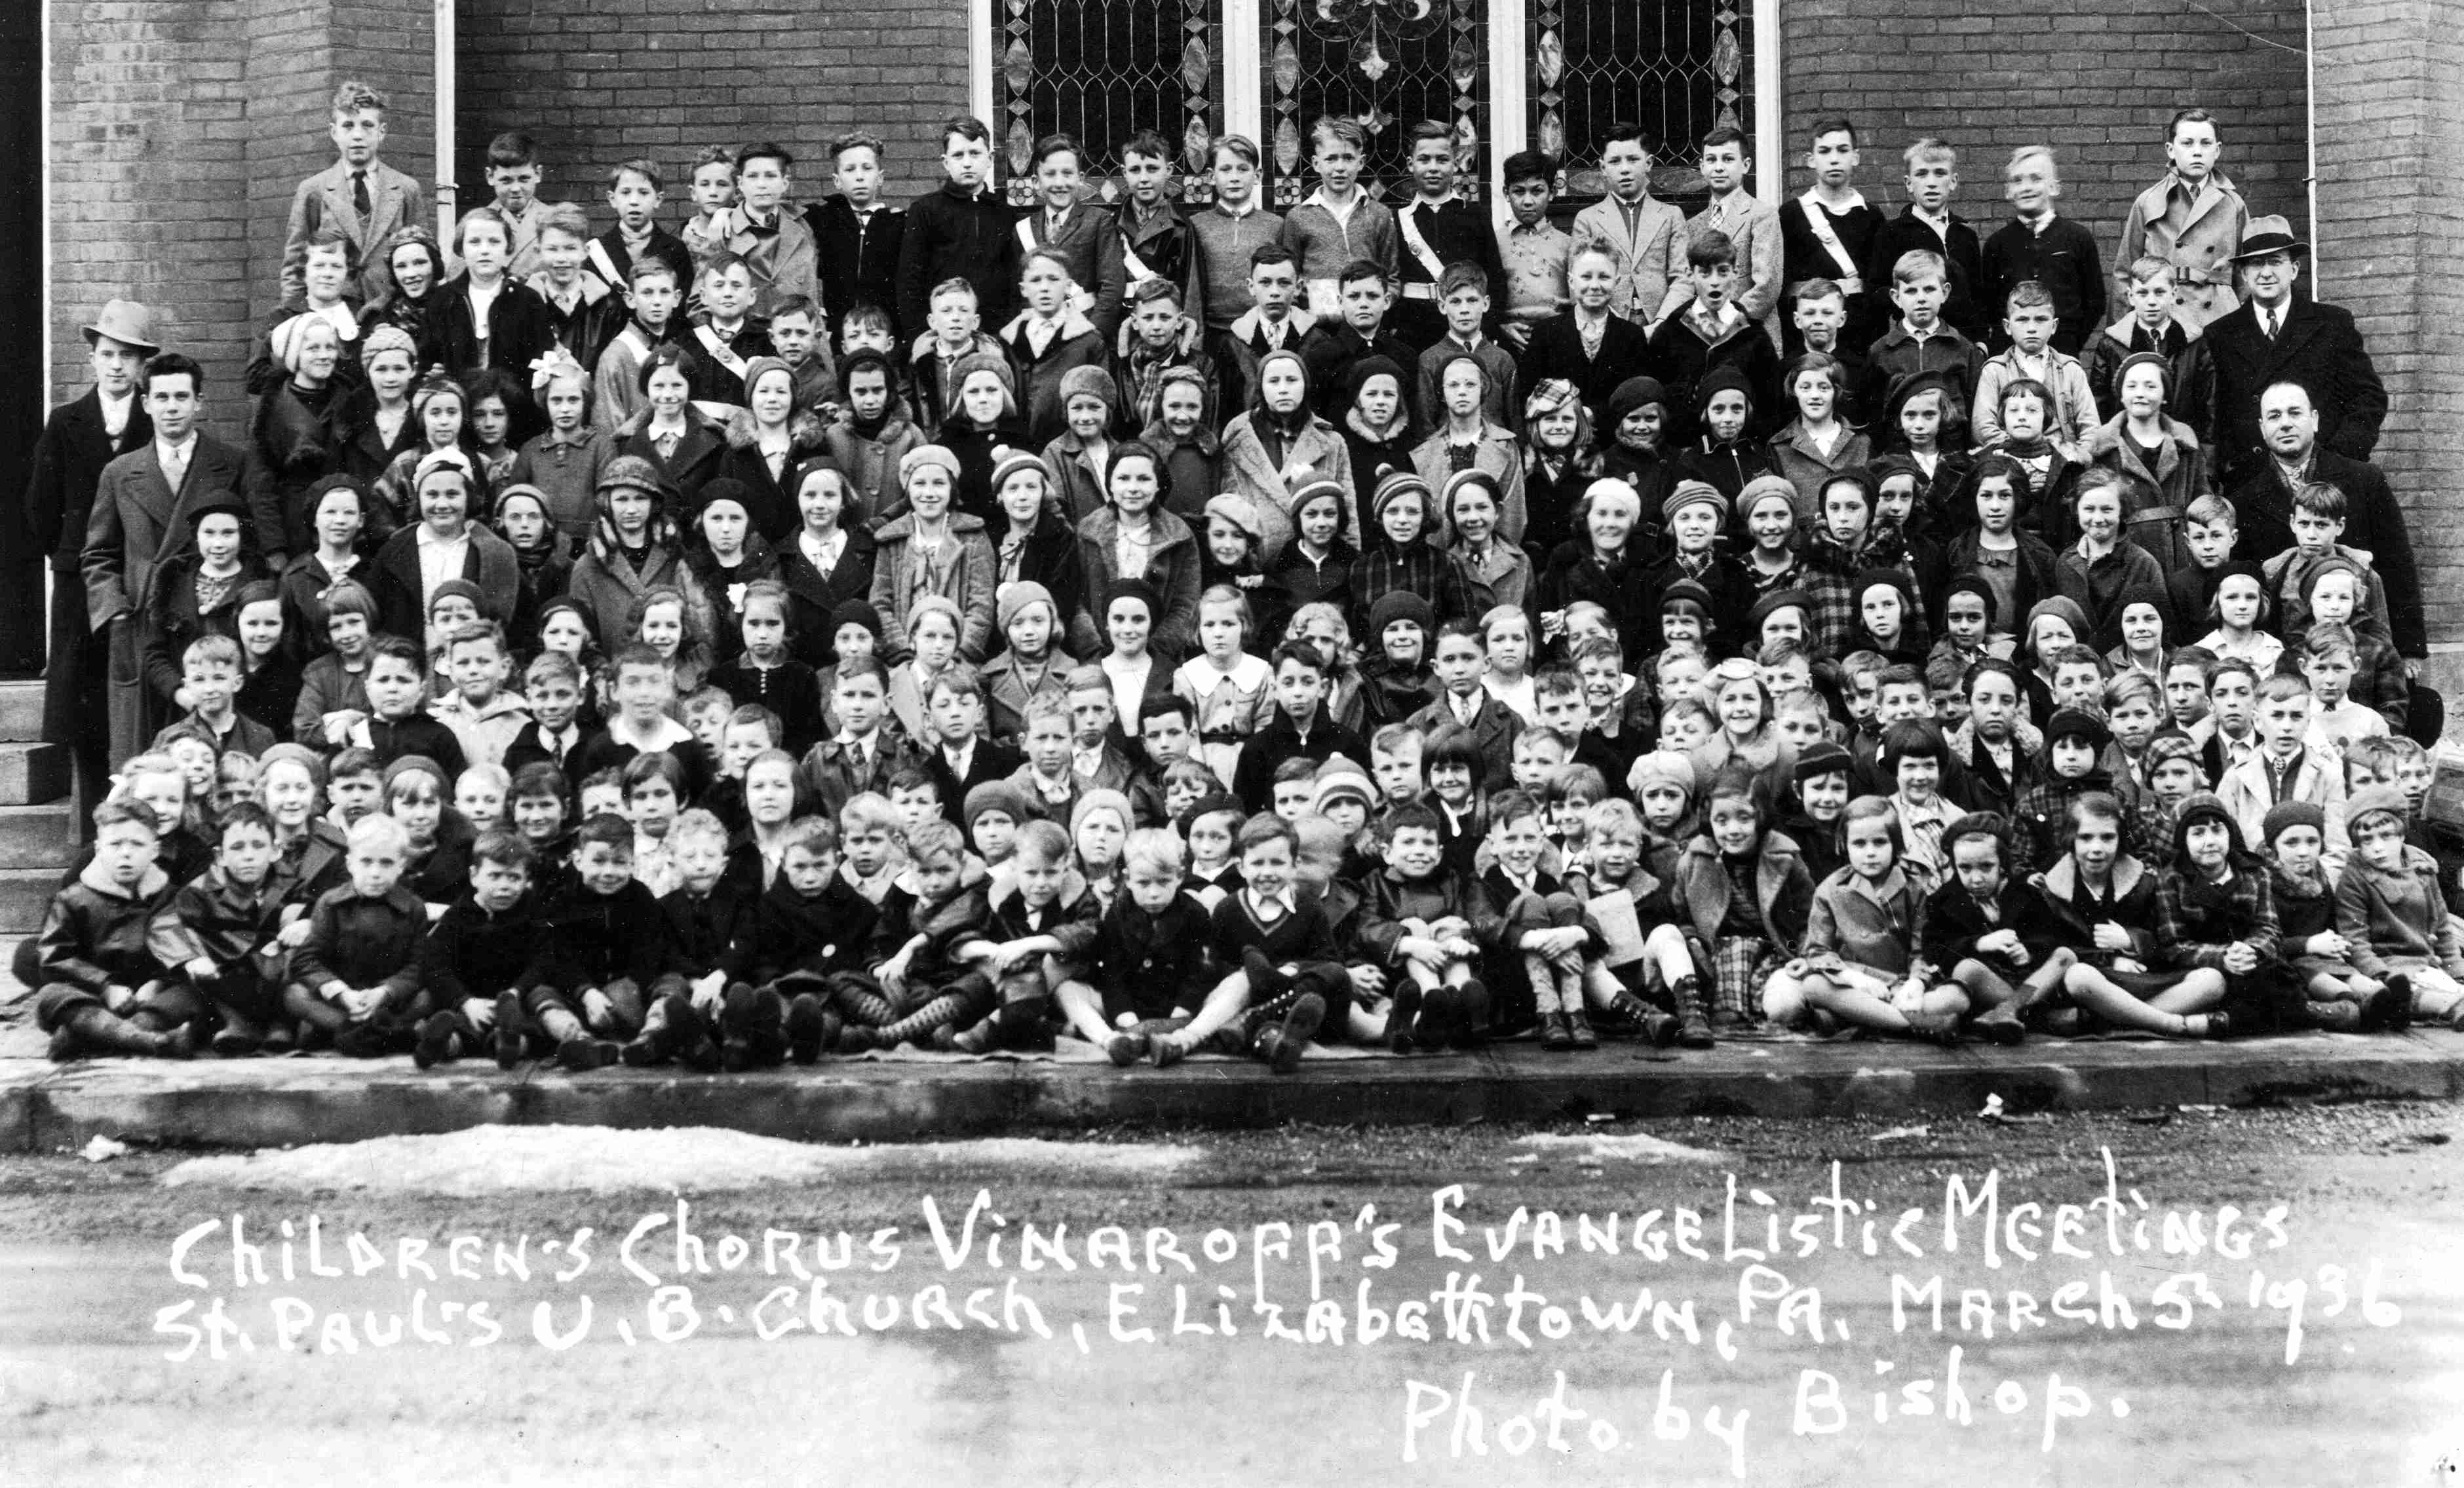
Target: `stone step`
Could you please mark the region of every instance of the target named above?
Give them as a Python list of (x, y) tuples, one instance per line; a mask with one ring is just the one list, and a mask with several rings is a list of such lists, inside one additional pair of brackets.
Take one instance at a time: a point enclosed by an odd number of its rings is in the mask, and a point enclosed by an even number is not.
[(0, 741), (25, 742), (40, 739), (45, 699), (45, 684), (40, 680), (0, 681)]
[(71, 757), (65, 746), (37, 742), (0, 742), (0, 804), (9, 806), (46, 803), (66, 798), (71, 786)]
[(64, 868), (73, 859), (77, 848), (72, 830), (72, 807), (66, 799), (38, 804), (0, 806), (0, 868)]
[(23, 936), (39, 931), (50, 900), (59, 886), (61, 871), (58, 866), (34, 868), (21, 867), (0, 868), (0, 937)]
[(0, 741), (22, 742), (38, 740), (42, 734), (46, 684), (39, 679), (0, 680)]

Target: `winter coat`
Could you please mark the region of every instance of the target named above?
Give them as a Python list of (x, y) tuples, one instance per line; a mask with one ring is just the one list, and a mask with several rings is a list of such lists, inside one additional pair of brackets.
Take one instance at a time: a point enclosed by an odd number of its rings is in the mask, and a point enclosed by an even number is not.
[(1156, 510), (1151, 515), (1153, 541), (1144, 574), (1125, 575), (1118, 572), (1117, 518), (1110, 507), (1087, 518), (1078, 528), (1086, 601), (1070, 621), (1069, 648), (1080, 657), (1100, 657), (1111, 649), (1096, 611), (1117, 579), (1141, 578), (1155, 588), (1162, 604), (1151, 632), (1150, 646), (1163, 676), (1197, 649), (1199, 555), (1198, 540), (1187, 524), (1168, 511)]
[[(1785, 957), (1800, 952), (1810, 924), (1815, 886), (1794, 842), (1772, 829), (1764, 833), (1756, 855), (1755, 893), (1768, 942)], [(1729, 883), (1724, 857), (1707, 835), (1697, 835), (1686, 844), (1676, 864), (1674, 886), (1693, 930), (1706, 947), (1717, 944), (1719, 928), (1728, 911)]]
[(962, 618), (959, 656), (973, 664), (988, 653), (995, 614), (997, 559), (981, 520), (961, 512), (950, 514), (942, 564), (929, 569), (913, 542), (915, 526), (913, 515), (901, 515), (878, 530), (869, 599), (881, 617), (883, 658), (893, 666), (913, 656), (906, 623), (916, 600), (935, 593), (957, 605)]
[(772, 544), (779, 543), (801, 525), (801, 514), (792, 483), (803, 460), (825, 449), (825, 430), (820, 419), (808, 411), (793, 414), (789, 424), (789, 445), (779, 471), (773, 474), (767, 458), (758, 446), (759, 432), (750, 409), (733, 409), (723, 430), (726, 446), (715, 471), (717, 477), (735, 479), (745, 486), (750, 529)]

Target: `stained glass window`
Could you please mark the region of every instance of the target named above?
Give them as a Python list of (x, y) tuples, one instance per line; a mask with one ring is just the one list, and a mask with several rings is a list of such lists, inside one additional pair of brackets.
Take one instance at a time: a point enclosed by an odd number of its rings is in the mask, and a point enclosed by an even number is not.
[(1074, 136), (1085, 148), (1086, 195), (1104, 202), (1120, 199), (1119, 147), (1138, 130), (1153, 129), (1177, 147), (1175, 192), (1184, 201), (1204, 202), (1212, 196), (1190, 173), (1205, 164), (1204, 142), (1221, 127), (1221, 0), (1000, 0), (1001, 23), (995, 64), (996, 155), (1013, 205), (1029, 205), (1035, 198), (1031, 163), (1035, 140), (1057, 131)]
[(1486, 135), (1487, 80), (1485, 52), (1485, 9), (1476, 0), (1264, 0), (1266, 33), (1262, 46), (1269, 201), (1278, 210), (1297, 204), (1311, 190), (1309, 130), (1320, 114), (1345, 115), (1360, 120), (1371, 139), (1362, 183), (1391, 201), (1409, 199), (1408, 129), (1431, 118), (1452, 124), (1456, 134), (1460, 189), (1477, 197), (1483, 182), (1478, 145)]
[[(1530, 142), (1567, 164), (1559, 187), (1571, 199), (1596, 198), (1606, 190), (1597, 166), (1602, 137), (1617, 120), (1637, 120), (1661, 146), (1654, 174), (1654, 192), (1664, 197), (1701, 194), (1705, 187), (1692, 164), (1696, 142), (1715, 126), (1735, 126), (1752, 136), (1750, 17), (1742, 0), (1529, 0)], [(1757, 161), (1757, 168), (1777, 168), (1778, 163)]]

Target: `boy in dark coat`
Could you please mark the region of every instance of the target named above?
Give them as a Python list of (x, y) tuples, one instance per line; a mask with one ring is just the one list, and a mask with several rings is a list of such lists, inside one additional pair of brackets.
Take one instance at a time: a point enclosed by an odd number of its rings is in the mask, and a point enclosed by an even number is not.
[(605, 812), (584, 821), (577, 836), (572, 867), (577, 880), (550, 915), (552, 948), (549, 976), (523, 994), (499, 996), (495, 1015), (495, 1056), (500, 1067), (511, 1068), (537, 1040), (552, 1044), (561, 1066), (578, 1072), (604, 1068), (621, 1057), (621, 1042), (641, 1030), (647, 994), (665, 967), (665, 929), (654, 894), (632, 876), (634, 827), (621, 817)]
[(805, 209), (804, 216), (816, 243), (822, 301), (829, 326), (843, 326), (853, 307), (863, 303), (894, 313), (898, 302), (897, 272), (907, 225), (906, 210), (881, 203), (883, 144), (878, 136), (859, 129), (837, 137), (830, 144), (838, 190)]
[(2017, 1043), (2026, 1037), (2022, 1017), (2031, 1003), (2059, 986), (2076, 960), (2074, 952), (2044, 938), (2048, 919), (2035, 887), (2007, 872), (2009, 827), (2003, 819), (1989, 812), (1959, 817), (1944, 829), (1941, 845), (1949, 870), (1926, 900), (1921, 958), (1949, 987), (1963, 991), (1977, 1034), (1997, 1044)]
[(908, 833), (909, 870), (883, 904), (873, 941), (875, 951), (887, 951), (870, 969), (881, 989), (877, 996), (841, 998), (851, 1018), (837, 1039), (840, 1052), (856, 1053), (930, 1042), (936, 1029), (957, 1022), (972, 1025), (996, 1006), (996, 988), (990, 976), (965, 960), (961, 950), (983, 939), (990, 917), (989, 893), (984, 882), (966, 883), (964, 845), (958, 828), (945, 820), (929, 821)]
[(1445, 867), (1441, 824), (1434, 808), (1414, 803), (1390, 811), (1379, 828), (1385, 842), (1386, 867), (1368, 878), (1359, 939), (1366, 959), (1384, 968), (1397, 991), (1389, 1027), (1389, 1044), (1398, 1054), (1419, 1045), (1477, 1047), (1486, 1043), (1491, 1017), (1490, 996), (1480, 974), (1505, 930), (1502, 919), (1479, 881)]
[(241, 800), (226, 810), (217, 825), (218, 850), (215, 865), (204, 876), (177, 889), (172, 908), (197, 952), (184, 964), (189, 984), (201, 1000), (210, 1003), (223, 1024), (211, 1039), (214, 1053), (228, 1057), (254, 1053), (279, 1029), (282, 1046), (290, 1041), (281, 1015), (281, 968), (286, 957), (275, 942), (293, 886), (282, 866), (273, 818), (254, 800)]
[(166, 955), (177, 956), (190, 947), (173, 909), (174, 886), (157, 860), (159, 832), (155, 813), (140, 800), (106, 801), (94, 812), (96, 838), (92, 861), (53, 897), (40, 935), (35, 1004), (38, 1027), (52, 1036), (50, 1058), (63, 1061), (99, 1053), (127, 1053), (187, 1060), (194, 1055), (193, 998), (170, 983)]
[(1221, 976), (1210, 957), (1211, 914), (1184, 886), (1180, 838), (1169, 830), (1148, 829), (1132, 833), (1123, 846), (1122, 874), (1124, 889), (1098, 920), (1082, 974), (1062, 981), (1055, 996), (1072, 1029), (1120, 1066), (1153, 1056), (1157, 1039), (1187, 1026)]
[(423, 1069), (485, 1051), (500, 996), (527, 997), (548, 978), (551, 943), (547, 919), (532, 883), (536, 855), (527, 840), (515, 832), (483, 833), (471, 849), (469, 888), (445, 910), (423, 946), (423, 974), (434, 1010), (421, 1025), (413, 1061)]
[(422, 987), (421, 943), (429, 927), (426, 907), (402, 878), (408, 860), (408, 840), (404, 828), (389, 816), (372, 815), (356, 821), (348, 832), (348, 883), (319, 897), (311, 910), (309, 934), (292, 956), (284, 1010), (302, 1024), (301, 1034), (322, 1033), (339, 1052), (354, 1058), (376, 1058), (408, 1048), (431, 1005)]
[(942, 130), (944, 181), (936, 190), (911, 202), (897, 257), (895, 309), (897, 328), (902, 337), (917, 336), (927, 323), (931, 289), (952, 278), (964, 278), (977, 287), (980, 321), (989, 325), (1004, 325), (1018, 309), (1020, 243), (1012, 229), (1013, 215), (999, 191), (988, 183), (993, 146), (985, 124), (970, 116), (957, 114), (946, 121)]

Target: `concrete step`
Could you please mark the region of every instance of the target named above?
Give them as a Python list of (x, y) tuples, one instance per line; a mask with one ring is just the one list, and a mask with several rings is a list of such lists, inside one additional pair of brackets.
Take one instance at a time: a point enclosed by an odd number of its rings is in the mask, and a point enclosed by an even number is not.
[(38, 740), (41, 736), (46, 684), (39, 680), (0, 681), (0, 740), (20, 742)]
[(71, 787), (71, 756), (65, 746), (38, 742), (0, 742), (0, 805), (21, 805), (52, 802), (66, 797)]
[(62, 799), (40, 804), (0, 806), (0, 868), (63, 868), (72, 861), (77, 851), (70, 801)]
[(0, 867), (0, 937), (17, 937), (39, 931), (46, 908), (60, 883), (62, 867)]
[(1615, 1041), (1589, 1056), (1551, 1055), (1525, 1041), (1472, 1056), (1305, 1060), (1298, 1075), (1279, 1079), (1253, 1062), (1196, 1059), (1167, 1070), (1114, 1069), (1082, 1047), (1072, 1061), (855, 1060), (724, 1077), (624, 1068), (573, 1076), (540, 1064), (500, 1074), (489, 1061), (466, 1061), (421, 1075), (407, 1056), (370, 1061), (331, 1058), (46, 1062), (41, 1034), (25, 1018), (0, 1032), (0, 1152), (73, 1149), (96, 1134), (180, 1146), (267, 1147), (503, 1125), (709, 1126), (806, 1141), (913, 1141), (960, 1136), (1162, 1127), (1376, 1126), (1562, 1122), (1590, 1116), (1969, 1117), (1993, 1094), (2013, 1113), (2387, 1099), (2454, 1101), (2464, 1097), (2464, 1035), (2439, 1027), (2399, 1036), (2305, 1034), (2224, 1042), (2070, 1042), (2033, 1039), (2021, 1049), (1940, 1049), (1892, 1042), (1727, 1041), (1714, 1051), (1682, 1054)]

